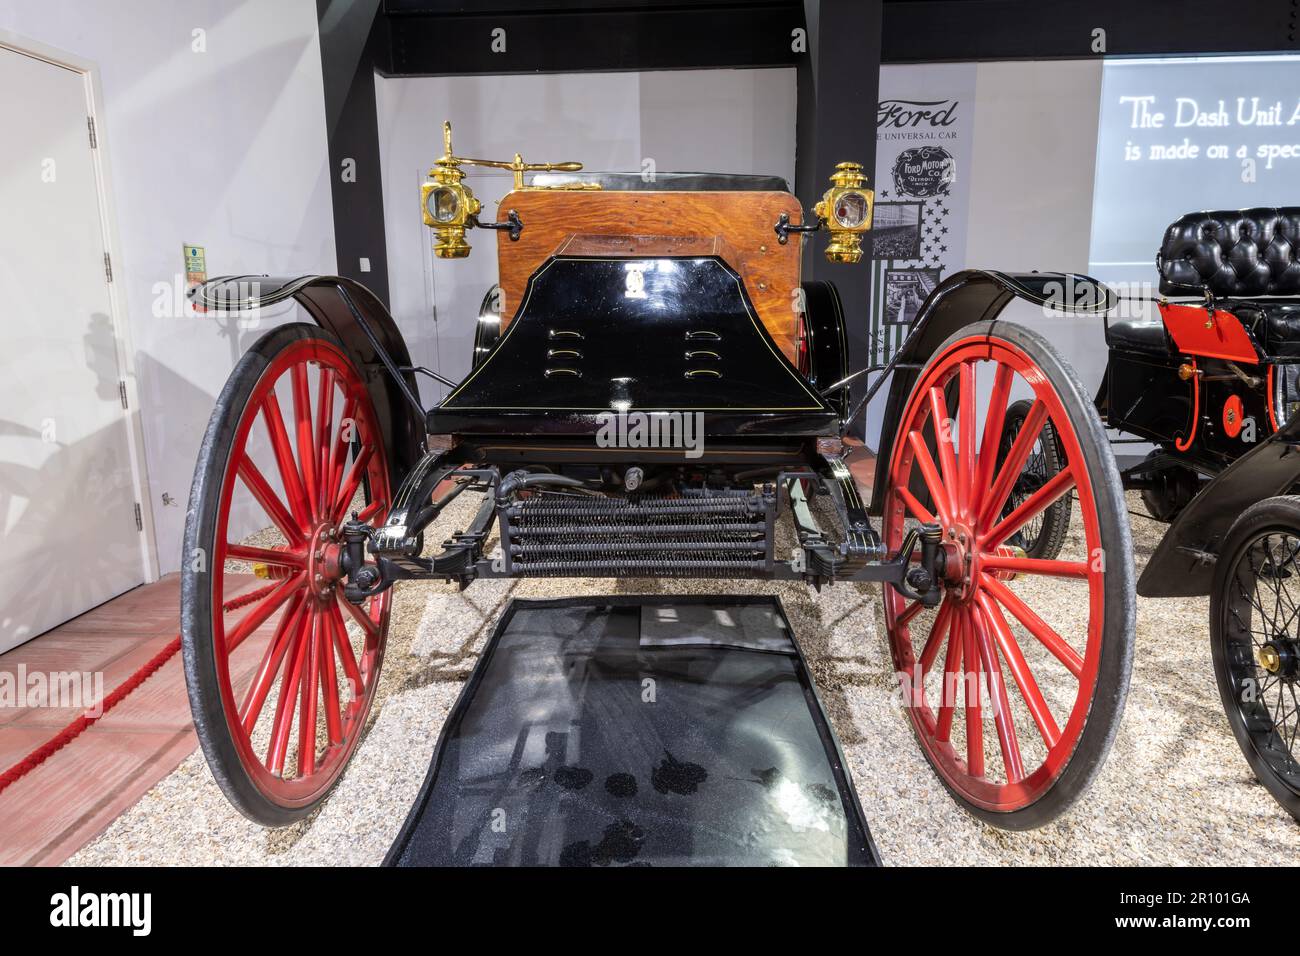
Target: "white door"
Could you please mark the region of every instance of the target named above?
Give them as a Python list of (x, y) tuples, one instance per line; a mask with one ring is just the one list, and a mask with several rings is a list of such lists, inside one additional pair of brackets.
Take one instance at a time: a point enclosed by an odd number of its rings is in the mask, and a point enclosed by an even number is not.
[(143, 582), (143, 572), (130, 449), (120, 379), (95, 165), (88, 128), (86, 75), (0, 47), (0, 293), (0, 653)]

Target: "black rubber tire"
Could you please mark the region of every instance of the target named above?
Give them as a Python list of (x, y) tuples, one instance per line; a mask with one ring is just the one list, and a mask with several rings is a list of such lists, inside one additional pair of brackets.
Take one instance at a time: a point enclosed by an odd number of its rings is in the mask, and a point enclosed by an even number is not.
[[(1005, 340), (1027, 353), (1045, 374), (1060, 397), (1080, 445), (1097, 506), (1100, 539), (1105, 554), (1103, 636), (1097, 677), (1084, 728), (1064, 770), (1043, 796), (1027, 806), (1006, 813), (975, 806), (957, 793), (937, 770), (935, 774), (959, 805), (977, 819), (1000, 829), (1023, 831), (1042, 827), (1059, 817), (1088, 790), (1101, 768), (1118, 732), (1130, 682), (1135, 638), (1136, 597), (1132, 542), (1120, 477), (1103, 424), (1074, 370), (1040, 334), (1017, 324), (995, 320), (982, 320), (958, 330), (931, 353), (938, 357), (957, 341), (979, 335)], [(917, 376), (918, 383), (926, 378), (924, 371)]]
[(190, 556), (215, 554), (217, 511), (215, 504), (232, 449), (233, 436), (255, 386), (275, 357), (292, 343), (311, 339), (324, 340), (345, 352), (339, 339), (327, 330), (308, 322), (282, 325), (265, 333), (239, 360), (216, 401), (200, 447), (187, 511), (181, 578), (181, 624), (182, 652), (189, 700), (197, 736), (215, 780), (234, 807), (251, 820), (267, 827), (285, 826), (308, 816), (328, 795), (328, 789), (311, 803), (289, 809), (268, 799), (255, 785), (242, 764), (225, 717), (210, 626), (212, 618), (212, 570), (204, 563), (197, 570)]
[[(1288, 534), (1300, 541), (1300, 496), (1281, 496), (1266, 499), (1244, 510), (1225, 537), (1216, 566), (1210, 606), (1211, 651), (1216, 680), (1229, 727), (1254, 774), (1282, 808), (1300, 822), (1300, 766), (1296, 766), (1293, 748), (1288, 750), (1296, 783), (1288, 783), (1276, 768), (1289, 762), (1282, 752), (1268, 748), (1270, 738), (1281, 742), (1265, 701), (1241, 701), (1246, 685), (1242, 682), (1255, 679), (1260, 669), (1255, 665), (1254, 646), (1250, 631), (1242, 624), (1253, 619), (1240, 617), (1240, 597), (1232, 594), (1235, 583), (1245, 587), (1247, 578), (1258, 579), (1248, 561), (1242, 562), (1262, 536), (1272, 533)], [(1300, 698), (1300, 682), (1292, 684), (1292, 693)]]
[[(1140, 493), (1141, 500), (1149, 515), (1157, 521), (1172, 523), (1197, 494), (1201, 486), (1201, 479), (1194, 470), (1181, 466), (1170, 466), (1149, 474), (1148, 480), (1157, 483), (1156, 487), (1144, 488)], [(1169, 453), (1162, 450), (1155, 450), (1146, 455), (1148, 460)]]
[[(1054, 559), (1061, 553), (1070, 524), (1072, 496), (1066, 496), (1045, 509), (1039, 517), (1041, 521), (1036, 534), (1029, 536), (1022, 531), (1013, 536), (1013, 542), (1019, 544), (1031, 558)], [(1060, 472), (1065, 464), (1052, 424), (1048, 421), (1044, 423), (1040, 438), (1041, 454), (1039, 484)], [(999, 457), (1005, 454), (1023, 422), (1032, 404), (1029, 400), (1020, 400), (1008, 406)], [(1005, 518), (1026, 495), (1016, 496), (1014, 492), (1004, 512)], [(1026, 470), (1034, 465), (1027, 463)]]

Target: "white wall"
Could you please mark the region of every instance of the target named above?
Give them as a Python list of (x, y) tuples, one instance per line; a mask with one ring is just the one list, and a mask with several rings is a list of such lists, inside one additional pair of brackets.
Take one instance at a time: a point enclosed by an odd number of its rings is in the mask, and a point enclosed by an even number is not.
[[(795, 74), (793, 69), (725, 71), (399, 78), (376, 78), (391, 307), (416, 360), (456, 380), (467, 371), (480, 301), (497, 276), (495, 234), (470, 232), (472, 254), (467, 260), (433, 261), (430, 232), (421, 221), (418, 187), (442, 149), (442, 120), (452, 120), (455, 150), (462, 155), (508, 159), (518, 150), (529, 161), (582, 161), (589, 171), (640, 170), (644, 159), (654, 159), (656, 171), (703, 171), (777, 174), (794, 181)], [(496, 202), (511, 188), (510, 174), (470, 168), (468, 182), (485, 206), (484, 218), (496, 219)], [(436, 401), (445, 390), (423, 378), (421, 385), (425, 403)]]
[[(973, 117), (968, 169), (958, 168), (956, 194), (968, 202), (964, 259), (948, 264), (945, 275), (964, 267), (1007, 271), (1064, 271), (1087, 273), (1102, 70), (1101, 59), (1085, 61), (1038, 61), (982, 62), (974, 65)], [(1077, 369), (1087, 392), (1093, 395), (1104, 370), (1106, 358), (1101, 319), (1051, 318), (1027, 303), (1013, 301), (1003, 315), (1043, 333)], [(919, 97), (956, 95), (936, 80), (937, 70), (959, 70), (963, 65), (898, 64), (884, 67), (888, 88)], [(882, 388), (867, 411), (866, 442), (874, 446), (881, 430), (888, 388)], [(962, 89), (961, 79), (953, 79), (952, 90)]]
[[(966, 258), (968, 267), (1016, 271), (1088, 271), (1102, 70), (1101, 58), (1084, 61), (1028, 61), (980, 63), (977, 70), (974, 136)], [(1023, 323), (1043, 333), (1074, 366), (1089, 394), (1094, 395), (1104, 370), (1106, 358), (1101, 319), (1045, 318), (1038, 309), (1022, 302), (1008, 307), (1005, 318)]]
[[(154, 313), (155, 285), (183, 280), (182, 244), (205, 245), (209, 274), (332, 272), (336, 271), (320, 59), (314, 0), (124, 0), (108, 4), (69, 0), (0, 0), (0, 28), (96, 63), (102, 83), (101, 142), (106, 148), (120, 245), (114, 280), (123, 285), (136, 369), (161, 571), (177, 570), (189, 491), (198, 445), (215, 399), (239, 355), (268, 327), (284, 317), (264, 316), (260, 328), (223, 329), (214, 318)], [(194, 30), (204, 30), (205, 52), (196, 52)]]
[(641, 155), (655, 160), (657, 170), (719, 172), (781, 176), (794, 187), (795, 159), (796, 70), (788, 69), (647, 72), (639, 75)]

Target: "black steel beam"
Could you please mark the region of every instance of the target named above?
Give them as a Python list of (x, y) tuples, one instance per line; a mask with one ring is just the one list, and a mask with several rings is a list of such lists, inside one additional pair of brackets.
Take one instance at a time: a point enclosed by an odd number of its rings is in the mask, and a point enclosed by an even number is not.
[[(746, 68), (796, 65), (798, 55), (792, 50), (792, 31), (804, 25), (798, 0), (762, 0), (750, 3), (721, 2), (676, 4), (615, 2), (594, 3), (550, 2), (544, 10), (517, 10), (508, 5), (390, 2), (384, 5), (392, 39), (391, 75), (460, 75), (547, 72), (586, 72), (716, 68)], [(470, 7), (462, 12), (448, 9), (458, 6)]]
[[(879, 96), (882, 0), (805, 0), (810, 55), (802, 58), (797, 75), (796, 138), (796, 192), (804, 208), (808, 211), (830, 185), (829, 177), (838, 161), (861, 162), (873, 187), (876, 149), (875, 118)], [(834, 281), (843, 304), (849, 342), (849, 368), (858, 369), (870, 365), (869, 312), (870, 234), (863, 236), (864, 260), (856, 265), (829, 264), (822, 253), (828, 240), (826, 233), (817, 233), (805, 241), (803, 271), (805, 279)]]
[[(384, 15), (393, 27), (393, 70), (398, 74), (465, 74), (781, 66), (799, 62), (789, 45), (790, 30), (805, 24), (798, 0), (760, 0), (752, 3), (700, 0), (383, 0)], [(884, 63), (1031, 58), (1073, 58), (1097, 55), (1168, 55), (1291, 52), (1300, 50), (1300, 0), (1105, 0), (883, 0), (882, 57)], [(492, 52), (491, 29), (506, 30), (506, 52)]]
[[(1082, 3), (1063, 0), (886, 0), (882, 60), (887, 63), (960, 60), (1080, 58), (1104, 54), (1129, 56), (1285, 52), (1299, 49), (1300, 4), (1293, 0), (1130, 0), (1091, 0)], [(1100, 50), (1096, 30), (1104, 30)]]
[[(317, 0), (319, 31), (327, 125), (330, 175), (338, 275), (356, 280), (370, 289), (387, 306), (390, 300), (374, 78), (375, 65), (388, 62), (387, 20), (379, 15), (380, 0)], [(368, 260), (370, 271), (361, 271), (362, 259)]]

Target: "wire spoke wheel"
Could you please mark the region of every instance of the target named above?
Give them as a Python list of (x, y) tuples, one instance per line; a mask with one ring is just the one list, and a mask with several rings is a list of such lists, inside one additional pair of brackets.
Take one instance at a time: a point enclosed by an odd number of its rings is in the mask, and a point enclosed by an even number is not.
[[(1008, 323), (981, 322), (963, 329), (942, 345), (919, 375), (900, 422), (889, 466), (883, 529), (886, 546), (895, 553), (908, 527), (919, 521), (942, 527), (943, 599), (931, 610), (888, 588), (885, 593), (886, 627), (908, 714), (925, 754), (953, 795), (974, 815), (1003, 828), (1023, 829), (1041, 825), (1057, 816), (1086, 789), (1110, 747), (1127, 690), (1133, 642), (1133, 574), (1129, 538), (1118, 474), (1100, 423), (1073, 373), (1039, 335)], [(1031, 555), (1017, 538), (1054, 506), (1070, 507), (1075, 498), (1077, 529), (1051, 558)], [(1028, 488), (1022, 476), (1033, 454), (1048, 441), (1059, 447), (1060, 458)]]
[[(1003, 507), (1001, 517), (1006, 518), (1064, 468), (1064, 463), (1051, 421), (1044, 421), (1036, 441), (1032, 444), (1024, 465)], [(1068, 495), (1056, 501), (1027, 521), (1008, 539), (1008, 543), (1023, 549), (1029, 557), (1050, 559), (1058, 556), (1064, 544), (1069, 525), (1071, 502)], [(1014, 403), (1007, 409), (999, 451), (999, 464), (1004, 462), (1019, 435), (1032, 403), (1025, 399)]]
[(1257, 777), (1284, 808), (1300, 820), (1300, 621), (1300, 498), (1270, 498), (1246, 510), (1228, 534), (1218, 563), (1211, 610), (1212, 653), (1219, 690), (1232, 731)]
[(355, 512), (362, 521), (381, 523), (390, 501), (387, 456), (364, 381), (335, 338), (315, 325), (295, 324), (277, 328), (261, 338), (240, 361), (217, 402), (199, 456), (187, 523), (182, 588), (182, 636), (189, 696), (198, 734), (216, 779), (236, 807), (260, 824), (282, 825), (306, 815), (329, 793), (359, 742), (374, 695), (385, 647), (391, 594), (387, 590), (356, 607), (344, 600), (341, 525)]

